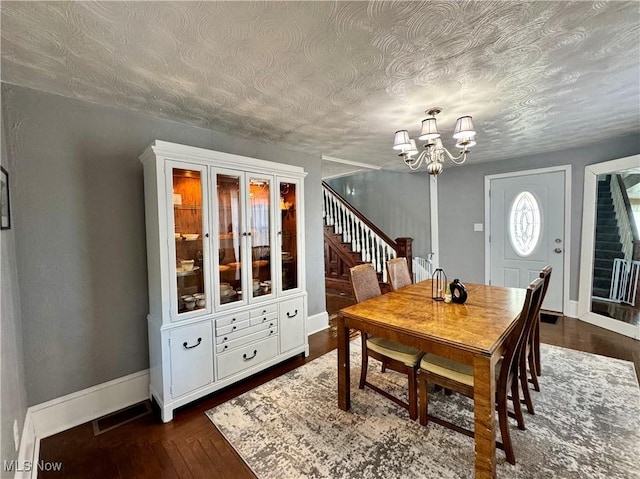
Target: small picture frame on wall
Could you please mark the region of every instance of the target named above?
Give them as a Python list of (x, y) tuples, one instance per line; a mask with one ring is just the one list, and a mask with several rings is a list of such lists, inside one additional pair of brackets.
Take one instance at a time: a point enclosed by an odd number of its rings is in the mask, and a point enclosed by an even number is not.
[(10, 229), (11, 225), (10, 213), (9, 192), (9, 184), (8, 173), (5, 168), (0, 166), (0, 229), (3, 230)]

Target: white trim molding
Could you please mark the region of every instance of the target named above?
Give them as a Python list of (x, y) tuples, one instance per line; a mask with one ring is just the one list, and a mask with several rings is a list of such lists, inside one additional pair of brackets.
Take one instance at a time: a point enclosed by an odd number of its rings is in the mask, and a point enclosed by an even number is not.
[(593, 273), (593, 255), (595, 244), (595, 230), (597, 199), (597, 175), (608, 174), (637, 167), (640, 163), (640, 154), (585, 166), (582, 220), (582, 227), (579, 292), (577, 316), (581, 320), (636, 339), (640, 339), (640, 327), (591, 312), (591, 304)]
[(382, 168), (381, 166), (373, 165), (365, 163), (348, 160), (322, 155), (322, 160), (337, 163), (353, 166), (363, 169), (381, 170)]
[(143, 401), (149, 398), (149, 370), (147, 369), (104, 383), (51, 400), (41, 404), (29, 407), (26, 413), (17, 464), (20, 466), (16, 472), (15, 479), (37, 478), (40, 440)]

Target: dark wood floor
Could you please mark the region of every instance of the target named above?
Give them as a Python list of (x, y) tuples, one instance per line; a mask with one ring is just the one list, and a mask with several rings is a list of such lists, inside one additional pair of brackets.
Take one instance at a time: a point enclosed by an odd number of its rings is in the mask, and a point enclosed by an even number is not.
[[(177, 411), (172, 422), (164, 425), (156, 415), (147, 415), (94, 437), (92, 425), (88, 423), (40, 441), (40, 460), (63, 462), (63, 469), (60, 473), (40, 472), (39, 477), (90, 478), (151, 478), (254, 478), (253, 474), (205, 415), (205, 411), (320, 356), (336, 347), (335, 330), (329, 329), (310, 336), (310, 357), (297, 357)], [(546, 343), (632, 361), (640, 378), (640, 342), (602, 329), (572, 318), (560, 318), (556, 324), (541, 323), (541, 340)], [(327, 295), (327, 309), (330, 314), (350, 303), (343, 297)]]

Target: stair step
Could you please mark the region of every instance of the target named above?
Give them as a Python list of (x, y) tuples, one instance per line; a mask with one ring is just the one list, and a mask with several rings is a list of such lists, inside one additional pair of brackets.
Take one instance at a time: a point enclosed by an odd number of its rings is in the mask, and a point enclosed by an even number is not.
[(615, 258), (623, 258), (624, 254), (622, 252), (614, 251), (599, 250), (595, 249), (594, 257), (596, 260), (601, 259), (607, 259), (612, 260)]
[(609, 296), (609, 288), (600, 288), (594, 287), (592, 290), (592, 295), (597, 297), (608, 298)]
[(612, 207), (613, 205), (613, 199), (609, 196), (599, 196), (597, 200), (597, 206), (607, 206)]
[(613, 267), (613, 259), (611, 258), (594, 258), (594, 267), (607, 269), (611, 271)]
[(614, 217), (600, 217), (600, 215), (599, 214), (596, 223), (596, 227), (603, 226), (615, 226), (617, 229), (617, 220), (614, 215)]
[(622, 252), (622, 244), (618, 241), (600, 241), (596, 240), (595, 247), (596, 250), (607, 251), (618, 252)]
[(610, 287), (611, 283), (611, 278), (596, 278), (594, 277), (593, 281), (593, 285), (594, 287), (603, 288), (607, 290), (608, 291)]
[(596, 241), (614, 242), (618, 242), (620, 241), (620, 237), (617, 231), (613, 233), (609, 232), (606, 232), (596, 231)]

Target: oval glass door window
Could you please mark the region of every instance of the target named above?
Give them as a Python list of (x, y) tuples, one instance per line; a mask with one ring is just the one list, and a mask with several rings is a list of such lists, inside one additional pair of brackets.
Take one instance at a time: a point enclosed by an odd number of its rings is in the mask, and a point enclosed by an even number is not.
[(539, 205), (533, 194), (527, 191), (524, 191), (517, 195), (512, 204), (510, 213), (509, 228), (509, 235), (512, 246), (516, 253), (521, 256), (527, 256), (531, 254), (537, 246), (540, 236), (541, 222), (541, 218)]

